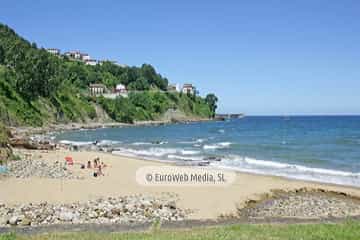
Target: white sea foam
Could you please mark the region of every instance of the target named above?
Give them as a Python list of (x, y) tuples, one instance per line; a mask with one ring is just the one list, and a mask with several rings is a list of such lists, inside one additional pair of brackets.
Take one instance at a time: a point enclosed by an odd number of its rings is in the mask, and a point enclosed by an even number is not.
[(224, 147), (228, 147), (233, 143), (229, 142), (221, 142), (217, 144)]
[(120, 141), (110, 140), (108, 140), (104, 139), (106, 140), (102, 140), (97, 143), (98, 146), (110, 146), (115, 145), (121, 143)]
[(171, 154), (167, 156), (170, 159), (174, 159), (188, 161), (202, 161), (203, 159), (202, 157), (188, 156), (184, 156)]
[(177, 143), (184, 144), (197, 144), (202, 143), (206, 140), (204, 139), (200, 138), (192, 141), (181, 141)]
[(206, 149), (213, 149), (211, 150), (222, 148), (220, 146), (216, 145), (204, 145), (203, 148)]
[(135, 142), (131, 144), (137, 146), (144, 145), (150, 145), (153, 143), (149, 142)]
[(229, 156), (229, 158), (225, 158), (220, 162), (215, 162), (211, 164), (214, 166), (232, 169), (240, 171), (260, 174), (280, 176), (290, 178), (301, 180), (305, 180), (338, 184), (348, 185), (353, 186), (360, 186), (360, 173), (356, 173), (337, 170), (318, 168), (307, 167), (300, 165), (276, 162), (245, 157), (235, 156)]
[(62, 141), (58, 141), (62, 144), (76, 146), (84, 146), (94, 144), (94, 142), (86, 141), (74, 141), (64, 140), (60, 140)]
[(180, 153), (183, 155), (195, 155), (200, 153), (200, 151), (192, 150), (180, 150)]
[(205, 145), (204, 144), (203, 149), (213, 150), (218, 149), (229, 148), (232, 143), (230, 142), (222, 142), (218, 143), (209, 145)]
[(173, 154), (177, 153), (177, 149), (169, 148), (154, 148), (137, 150), (137, 149), (124, 148), (120, 148), (116, 151), (111, 152), (114, 154), (118, 154), (122, 155), (125, 154), (129, 154), (143, 156), (160, 157), (164, 156), (168, 154)]

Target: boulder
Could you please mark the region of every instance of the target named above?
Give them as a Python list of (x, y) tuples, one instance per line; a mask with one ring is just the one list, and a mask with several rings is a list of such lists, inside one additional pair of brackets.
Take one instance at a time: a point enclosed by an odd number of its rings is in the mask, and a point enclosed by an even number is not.
[(25, 218), (22, 219), (20, 223), (20, 225), (24, 226), (28, 226), (31, 225), (31, 220), (30, 219), (25, 217)]
[(74, 218), (74, 214), (71, 212), (64, 211), (66, 212), (61, 212), (59, 216), (59, 219), (62, 221), (69, 222), (73, 220)]
[(8, 221), (9, 224), (14, 226), (17, 225), (20, 220), (20, 217), (15, 215), (16, 216), (12, 216)]

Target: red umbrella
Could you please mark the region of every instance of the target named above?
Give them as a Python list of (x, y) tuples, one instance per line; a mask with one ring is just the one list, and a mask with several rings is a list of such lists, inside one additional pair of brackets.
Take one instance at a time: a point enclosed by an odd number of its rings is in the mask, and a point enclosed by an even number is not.
[(73, 160), (71, 156), (66, 156), (65, 159), (67, 161), (72, 161)]

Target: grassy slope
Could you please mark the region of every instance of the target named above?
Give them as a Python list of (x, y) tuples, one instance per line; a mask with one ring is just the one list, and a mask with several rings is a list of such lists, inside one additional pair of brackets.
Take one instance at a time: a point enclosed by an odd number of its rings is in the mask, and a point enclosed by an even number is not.
[(181, 230), (165, 231), (166, 230), (151, 231), (144, 233), (57, 233), (32, 236), (17, 236), (13, 234), (0, 236), (1, 240), (25, 239), (42, 240), (61, 239), (65, 240), (70, 239), (88, 240), (92, 239), (97, 240), (126, 239), (140, 239), (147, 240), (156, 239), (165, 240), (172, 239), (176, 240), (195, 239), (200, 239), (204, 240), (208, 239), (221, 240), (247, 239), (256, 240), (275, 239), (280, 240), (284, 239), (303, 240), (307, 239), (316, 240), (323, 240), (340, 239), (338, 240), (352, 239), (356, 240), (360, 239), (360, 222), (346, 222), (348, 223), (336, 224), (315, 224), (279, 225), (238, 225), (221, 227), (205, 228), (200, 228), (192, 230), (180, 231)]
[(76, 88), (69, 86), (64, 86), (64, 89), (58, 91), (55, 98), (53, 98), (51, 102), (50, 99), (43, 98), (39, 98), (31, 102), (25, 101), (9, 83), (6, 77), (6, 70), (4, 66), (0, 66), (0, 122), (3, 122), (8, 125), (32, 125), (39, 126), (51, 122), (55, 122), (84, 121), (94, 116), (95, 110), (84, 97), (81, 97)]
[(161, 119), (161, 116), (169, 109), (177, 109), (184, 113), (187, 116), (191, 118), (193, 117), (208, 118), (212, 115), (209, 107), (202, 98), (198, 97), (194, 99), (183, 94), (174, 93), (152, 92), (145, 92), (143, 93), (130, 94), (128, 98), (123, 98), (116, 100), (112, 100), (101, 98), (99, 98), (99, 103), (111, 117), (117, 121), (124, 122), (133, 122), (133, 120), (156, 120)]

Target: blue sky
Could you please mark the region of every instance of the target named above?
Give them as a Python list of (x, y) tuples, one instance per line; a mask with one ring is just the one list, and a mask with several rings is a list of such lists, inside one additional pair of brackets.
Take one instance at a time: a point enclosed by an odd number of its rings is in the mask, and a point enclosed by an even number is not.
[(202, 94), (213, 92), (220, 97), (219, 112), (242, 112), (251, 115), (296, 114), (360, 114), (360, 1), (312, 0), (270, 1), (168, 1), (164, 0), (140, 1), (15, 1), (1, 1), (0, 22), (7, 24), (28, 40), (36, 42), (38, 46), (59, 48), (63, 51), (77, 49), (89, 53), (92, 57), (100, 59), (113, 59), (129, 65), (140, 65), (144, 63), (150, 63), (173, 83), (193, 82)]

